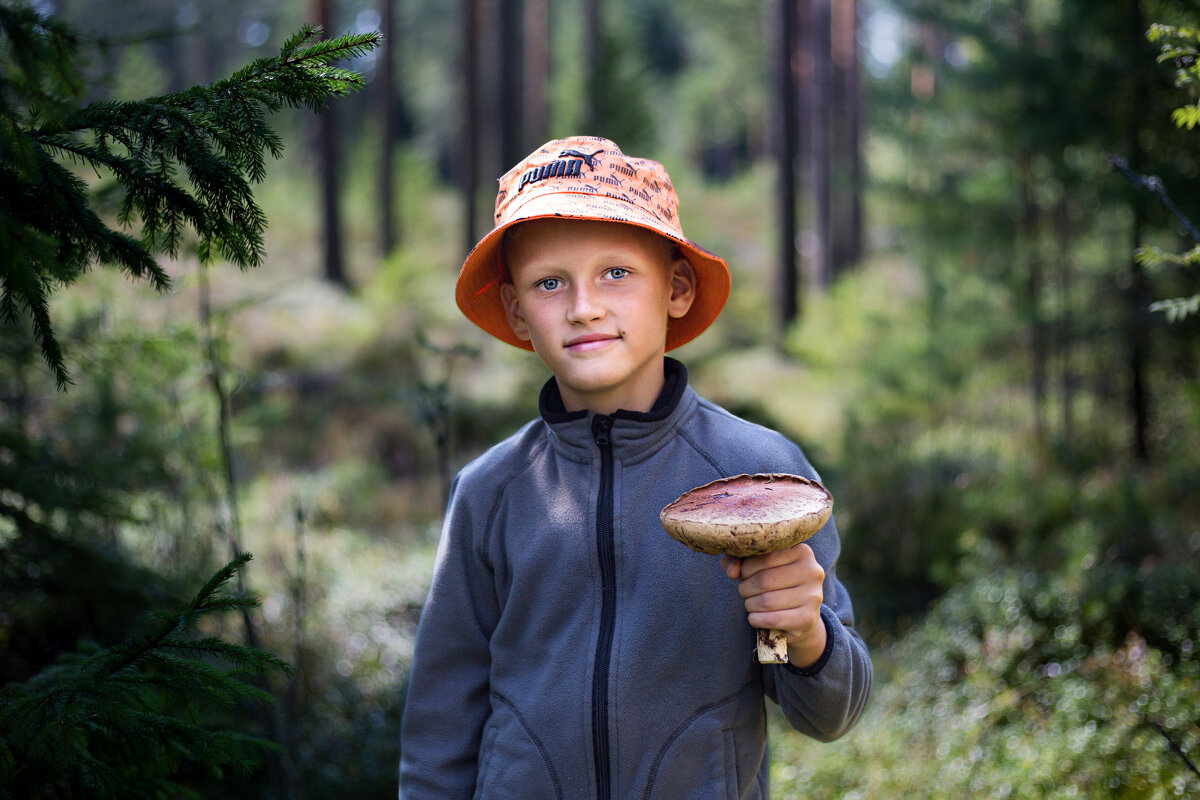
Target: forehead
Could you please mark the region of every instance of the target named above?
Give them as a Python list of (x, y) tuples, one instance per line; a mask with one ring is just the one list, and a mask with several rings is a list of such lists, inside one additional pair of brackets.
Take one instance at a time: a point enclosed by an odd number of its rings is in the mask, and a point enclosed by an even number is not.
[(551, 254), (562, 251), (580, 253), (590, 251), (598, 253), (605, 250), (625, 254), (637, 254), (667, 263), (673, 244), (663, 236), (641, 227), (624, 223), (606, 221), (546, 218), (521, 222), (506, 232), (503, 243), (504, 258), (510, 269), (535, 259), (542, 254)]

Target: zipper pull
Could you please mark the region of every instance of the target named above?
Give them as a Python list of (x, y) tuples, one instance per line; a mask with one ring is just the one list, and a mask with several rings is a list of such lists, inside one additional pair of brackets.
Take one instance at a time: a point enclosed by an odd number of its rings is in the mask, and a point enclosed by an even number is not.
[(601, 447), (606, 447), (610, 445), (610, 433), (613, 423), (612, 417), (605, 415), (597, 415), (593, 417), (592, 430), (596, 444)]

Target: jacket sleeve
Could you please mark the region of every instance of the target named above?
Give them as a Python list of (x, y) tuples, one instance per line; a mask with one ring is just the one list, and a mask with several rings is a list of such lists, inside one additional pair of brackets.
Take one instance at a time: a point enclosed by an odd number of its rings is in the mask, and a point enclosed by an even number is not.
[(832, 519), (809, 542), (826, 574), (823, 591), (824, 599), (821, 611), (828, 635), (826, 649), (817, 663), (804, 670), (789, 664), (764, 666), (764, 684), (768, 695), (778, 703), (792, 726), (807, 735), (822, 741), (833, 741), (850, 730), (862, 714), (871, 687), (872, 667), (867, 647), (855, 629), (850, 596), (836, 576), (836, 561), (841, 546), (835, 524)]
[(420, 619), (403, 713), (399, 781), (399, 800), (451, 800), (473, 796), (477, 773), (477, 761), (483, 729), (490, 712), (489, 684), (490, 668), (489, 640), (499, 614), (492, 572), (477, 544), (482, 538), (480, 527), (486, 521), (464, 501), (460, 474), (454, 482), (436, 558), (431, 586)]

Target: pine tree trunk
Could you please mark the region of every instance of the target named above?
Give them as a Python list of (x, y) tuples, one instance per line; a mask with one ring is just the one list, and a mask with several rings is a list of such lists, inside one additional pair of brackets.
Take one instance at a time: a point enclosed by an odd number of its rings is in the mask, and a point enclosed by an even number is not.
[[(1129, 260), (1129, 288), (1127, 293), (1129, 394), (1128, 403), (1131, 431), (1131, 449), (1134, 460), (1145, 463), (1150, 459), (1147, 437), (1149, 425), (1149, 390), (1147, 386), (1146, 363), (1149, 348), (1148, 333), (1150, 294), (1144, 269), (1136, 258), (1131, 256)], [(1153, 63), (1151, 54), (1146, 53), (1146, 58), (1131, 57), (1130, 109), (1141, 108), (1149, 90), (1145, 64)], [(1146, 26), (1139, 0), (1127, 0), (1129, 12), (1130, 53), (1141, 54), (1147, 51), (1144, 33)], [(1133, 253), (1142, 246), (1147, 212), (1144, 192), (1133, 192), (1133, 219), (1129, 252)], [(1141, 117), (1131, 113), (1127, 135), (1130, 168), (1137, 174), (1144, 173), (1144, 159), (1139, 134)]]
[(522, 148), (523, 137), (522, 90), (522, 9), (520, 0), (498, 0), (498, 45), (496, 49), (497, 70), (499, 82), (498, 93), (499, 107), (496, 119), (499, 129), (499, 157), (502, 171), (506, 170), (519, 161), (525, 154)]
[[(1021, 143), (1016, 159), (1020, 195), (1019, 244), (1026, 267), (1026, 288), (1025, 305), (1030, 334), (1031, 360), (1030, 382), (1031, 400), (1035, 440), (1041, 445), (1047, 439), (1044, 413), (1046, 394), (1046, 330), (1041, 311), (1041, 298), (1043, 279), (1043, 270), (1038, 239), (1039, 229), (1039, 210), (1034, 198), (1031, 149), (1029, 143)], [(1028, 25), (1026, 0), (1019, 0), (1015, 5), (1015, 20), (1020, 52), (1025, 60), (1021, 62), (1020, 86), (1022, 114), (1031, 119), (1033, 112), (1029, 99), (1035, 89), (1032, 85), (1028, 59), (1033, 58), (1033, 44)]]
[(796, 168), (798, 185), (796, 202), (797, 234), (794, 245), (797, 249), (799, 290), (802, 294), (814, 285), (815, 255), (814, 239), (815, 235), (814, 206), (816, 178), (813, 171), (815, 161), (813, 155), (814, 136), (812, 123), (815, 63), (813, 54), (815, 0), (794, 0), (796, 5), (796, 22), (794, 48), (795, 91), (796, 97)]
[(832, 89), (831, 35), (831, 0), (810, 0), (812, 9), (810, 34), (811, 38), (811, 104), (808, 115), (811, 144), (810, 152), (813, 196), (813, 241), (816, 247), (812, 264), (812, 275), (815, 286), (826, 291), (833, 282), (831, 237), (832, 167), (832, 153), (830, 132)]
[(599, 124), (598, 99), (601, 88), (600, 84), (602, 27), (602, 0), (583, 0), (584, 10), (582, 23), (584, 40), (583, 47), (585, 87), (582, 114), (583, 134), (596, 136)]
[(772, 123), (776, 131), (776, 150), (778, 157), (778, 198), (779, 252), (778, 297), (779, 343), (783, 342), (787, 332), (799, 315), (799, 289), (796, 241), (796, 202), (798, 125), (797, 104), (797, 0), (777, 0), (773, 6), (768, 5), (767, 30), (776, 32), (770, 37), (774, 40), (776, 67), (777, 117)]
[(378, 190), (380, 251), (385, 256), (392, 252), (397, 243), (394, 174), (394, 150), (398, 139), (395, 82), (396, 54), (398, 46), (395, 21), (395, 4), (400, 0), (380, 0), (380, 30), (384, 38), (379, 54), (378, 66), (379, 94), (378, 111), (380, 115), (381, 131), (379, 178)]
[[(316, 150), (321, 200), (323, 269), (325, 280), (349, 290), (350, 285), (344, 269), (340, 225), (340, 200), (338, 188), (339, 171), (339, 150), (337, 138), (336, 113), (332, 105), (316, 116)], [(313, 17), (324, 30), (327, 39), (333, 31), (333, 12), (331, 0), (313, 0)]]
[(463, 140), (460, 179), (464, 210), (464, 232), (467, 249), (473, 248), (478, 238), (476, 234), (476, 198), (480, 169), (480, 129), (478, 56), (480, 0), (463, 0), (462, 13), (462, 70), (464, 81), (462, 100), (463, 125), (462, 130)]
[(856, 264), (863, 256), (863, 215), (862, 211), (863, 169), (861, 150), (862, 98), (860, 66), (857, 38), (860, 25), (858, 0), (833, 0), (832, 55), (834, 75), (834, 98), (833, 115), (834, 203), (832, 268), (836, 275)]
[(1055, 212), (1059, 255), (1059, 305), (1061, 309), (1058, 321), (1059, 365), (1061, 393), (1062, 435), (1065, 441), (1071, 441), (1074, 434), (1074, 400), (1076, 379), (1074, 374), (1073, 355), (1074, 324), (1072, 306), (1072, 239), (1070, 221), (1072, 194), (1068, 180), (1064, 174), (1061, 178), (1063, 189), (1059, 204)]
[(218, 26), (215, 18), (218, 14), (207, 4), (199, 4), (197, 8), (197, 21), (195, 27), (196, 32), (194, 47), (195, 67), (195, 76), (198, 81), (206, 83), (214, 81), (218, 77), (220, 66), (220, 57), (218, 51), (220, 44), (220, 38), (214, 31)]
[(522, 142), (521, 155), (531, 151), (544, 142), (547, 136), (548, 124), (547, 94), (549, 79), (550, 31), (548, 0), (525, 0), (524, 19), (524, 76)]

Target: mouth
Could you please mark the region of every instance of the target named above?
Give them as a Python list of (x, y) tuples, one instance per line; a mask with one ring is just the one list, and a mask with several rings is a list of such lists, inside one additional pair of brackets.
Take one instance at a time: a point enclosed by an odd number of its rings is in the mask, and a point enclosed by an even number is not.
[(564, 348), (573, 352), (585, 352), (601, 348), (609, 343), (619, 339), (619, 335), (601, 334), (587, 334), (571, 339), (565, 343)]

